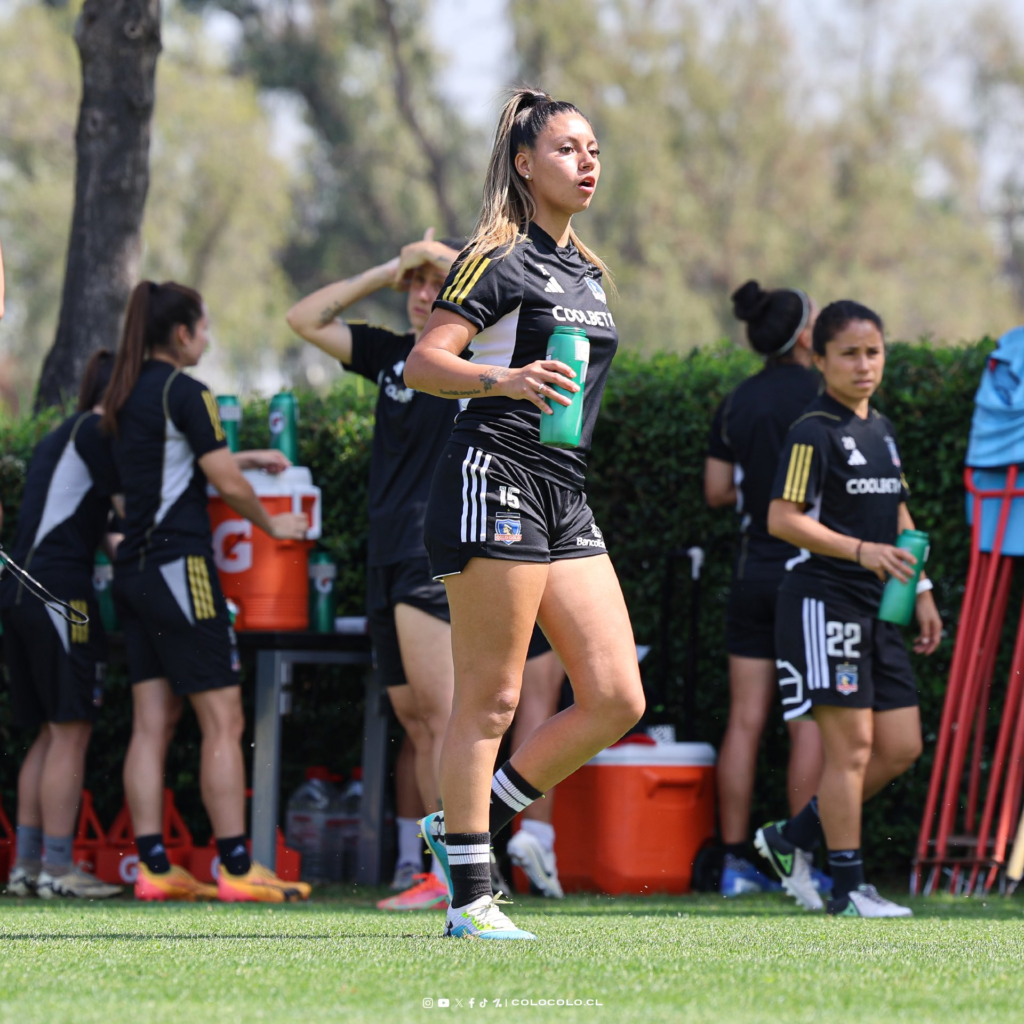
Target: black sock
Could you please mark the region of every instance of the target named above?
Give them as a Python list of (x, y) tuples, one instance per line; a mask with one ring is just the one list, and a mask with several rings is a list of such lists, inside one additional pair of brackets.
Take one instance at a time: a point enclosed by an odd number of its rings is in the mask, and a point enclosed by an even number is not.
[(797, 847), (806, 851), (815, 851), (821, 843), (822, 835), (821, 823), (818, 809), (818, 801), (815, 795), (805, 807), (786, 823), (781, 830), (782, 837)]
[(841, 898), (864, 883), (863, 863), (860, 848), (854, 849), (829, 851), (829, 866), (833, 881), (833, 899)]
[(250, 870), (251, 861), (246, 844), (246, 836), (243, 834), (238, 836), (216, 840), (219, 858), (226, 871), (233, 875), (244, 875)]
[(445, 847), (447, 852), (453, 890), (452, 907), (461, 908), (484, 896), (493, 895), (490, 870), (490, 833), (449, 833), (445, 837)]
[(748, 853), (748, 845), (745, 841), (740, 843), (723, 843), (723, 850), (726, 857), (730, 856), (740, 860), (749, 860)]
[(489, 830), (492, 837), (511, 822), (512, 818), (544, 794), (527, 782), (516, 770), (509, 760), (497, 771), (492, 779), (492, 787), (489, 818)]
[(151, 872), (160, 874), (170, 871), (170, 864), (165, 848), (162, 833), (136, 837), (136, 843), (141, 861)]

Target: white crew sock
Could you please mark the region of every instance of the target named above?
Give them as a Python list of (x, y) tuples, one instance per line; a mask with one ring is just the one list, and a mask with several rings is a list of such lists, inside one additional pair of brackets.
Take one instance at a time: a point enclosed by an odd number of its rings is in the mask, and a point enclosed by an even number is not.
[(552, 852), (555, 839), (555, 831), (553, 826), (549, 823), (536, 820), (526, 819), (522, 819), (521, 824), (521, 828), (529, 834), (535, 837), (548, 852)]
[(423, 840), (419, 838), (420, 827), (417, 819), (397, 817), (396, 821), (398, 837), (398, 864), (409, 863), (415, 865), (417, 871), (422, 870), (422, 858)]
[(447, 887), (447, 881), (439, 859), (436, 854), (432, 854), (431, 872)]

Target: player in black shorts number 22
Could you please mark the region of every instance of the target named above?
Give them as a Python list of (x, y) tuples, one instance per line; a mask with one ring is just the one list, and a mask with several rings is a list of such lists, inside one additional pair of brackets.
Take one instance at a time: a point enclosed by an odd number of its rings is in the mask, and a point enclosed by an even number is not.
[[(757, 831), (755, 843), (777, 872), (785, 889), (806, 909), (821, 909), (822, 901), (812, 883), (804, 853), (817, 847), (823, 829), (835, 888), (827, 907), (829, 914), (877, 918), (910, 916), (911, 911), (881, 897), (865, 880), (861, 854), (861, 805), (911, 766), (923, 749), (918, 702), (909, 656), (897, 626), (876, 619), (886, 577), (909, 580), (913, 555), (894, 546), (899, 530), (915, 528), (906, 503), (908, 492), (893, 426), (869, 404), (882, 379), (885, 356), (882, 322), (876, 313), (856, 302), (839, 301), (824, 308), (812, 333), (815, 362), (824, 377), (826, 390), (791, 428), (779, 462), (767, 523), (771, 534), (801, 548), (780, 588), (776, 622), (776, 658), (784, 716), (789, 720), (811, 713), (821, 729), (825, 758), (818, 796), (789, 821), (770, 824)], [(921, 632), (913, 647), (920, 654), (932, 654), (940, 641), (942, 625), (927, 579), (922, 576), (915, 609)]]
[[(456, 697), (441, 756), (442, 810), (423, 819), (426, 842), (447, 867), (453, 895), (444, 934), (453, 937), (533, 939), (505, 916), (490, 886), (490, 838), (515, 815), (627, 731), (643, 713), (644, 701), (631, 626), (616, 575), (583, 492), (585, 461), (617, 337), (602, 281), (603, 264), (573, 233), (571, 218), (589, 207), (601, 171), (597, 145), (591, 125), (576, 107), (530, 89), (517, 90), (502, 110), (487, 174), (482, 213), (468, 249), (462, 253), (404, 370), (408, 386), (465, 402), (435, 473), (427, 511), (425, 537), (434, 577), (444, 578), (451, 611)], [(513, 716), (535, 619), (562, 660), (574, 688), (575, 704), (538, 727), (495, 774), (498, 745)], [(539, 441), (540, 418), (578, 387), (568, 366), (545, 358), (548, 337), (559, 323), (585, 326), (590, 342), (580, 450), (546, 449)]]

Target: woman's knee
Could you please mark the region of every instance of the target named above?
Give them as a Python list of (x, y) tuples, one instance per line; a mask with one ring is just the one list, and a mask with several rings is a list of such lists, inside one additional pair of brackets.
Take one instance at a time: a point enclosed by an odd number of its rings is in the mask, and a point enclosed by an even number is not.
[(478, 698), (470, 702), (457, 696), (453, 706), (452, 717), (458, 717), (463, 727), (469, 722), (473, 723), (484, 738), (499, 738), (505, 734), (512, 722), (518, 705), (519, 691), (518, 683), (502, 687), (483, 698)]

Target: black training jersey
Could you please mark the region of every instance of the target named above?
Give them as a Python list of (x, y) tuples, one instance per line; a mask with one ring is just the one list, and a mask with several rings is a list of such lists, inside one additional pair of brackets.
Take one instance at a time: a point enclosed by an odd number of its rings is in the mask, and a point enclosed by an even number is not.
[[(793, 424), (783, 449), (771, 495), (772, 499), (780, 498), (808, 506), (807, 513), (835, 532), (869, 542), (894, 544), (897, 536), (898, 506), (909, 496), (893, 428), (888, 419), (872, 409), (865, 421), (825, 393), (811, 404), (805, 414)], [(802, 552), (786, 565), (791, 571), (780, 586), (782, 590), (834, 602), (873, 614), (877, 609), (884, 585), (875, 574), (852, 561)]]
[(114, 454), (123, 487), (125, 506), (124, 536), (117, 553), (117, 571), (122, 572), (162, 564), (189, 554), (212, 556), (211, 530), (208, 512), (207, 480), (197, 462), (200, 457), (227, 444), (214, 396), (206, 386), (165, 361), (151, 360), (144, 363), (137, 383), (118, 416), (118, 435), (114, 443)]
[(518, 465), (561, 486), (577, 490), (583, 489), (586, 460), (607, 376), (619, 339), (601, 282), (601, 270), (583, 259), (573, 243), (559, 248), (547, 233), (531, 222), (527, 236), (520, 239), (508, 254), (457, 259), (434, 306), (459, 314), (479, 329), (470, 346), (473, 362), (495, 366), (517, 368), (546, 357), (548, 339), (559, 324), (584, 328), (590, 341), (590, 362), (586, 373), (581, 444), (576, 451), (543, 447), (539, 441), (540, 410), (528, 401), (500, 397), (475, 397), (463, 402), (451, 439), (509, 459)]
[[(111, 508), (110, 496), (120, 490), (110, 439), (99, 431), (100, 417), (91, 411), (71, 416), (37, 444), (28, 468), (12, 553), (13, 559), (46, 586), (52, 581), (91, 580), (95, 555), (105, 532)], [(4, 580), (3, 594), (5, 603), (16, 600), (19, 586), (11, 576)]]
[(733, 464), (737, 490), (737, 512), (741, 515), (740, 544), (735, 566), (735, 578), (740, 580), (777, 581), (782, 578), (785, 562), (798, 553), (793, 546), (770, 535), (767, 528), (767, 512), (779, 457), (788, 429), (819, 393), (820, 378), (817, 373), (798, 364), (769, 362), (762, 371), (744, 381), (725, 398), (716, 411), (711, 429), (708, 448), (709, 457)]
[(368, 565), (383, 565), (426, 556), (423, 538), (424, 515), (434, 470), (451, 432), (457, 410), (455, 402), (405, 388), (403, 377), (404, 364), (416, 341), (414, 332), (401, 335), (384, 328), (351, 322), (352, 356), (348, 368), (379, 385), (370, 471)]

